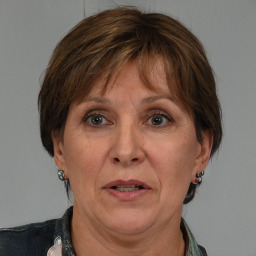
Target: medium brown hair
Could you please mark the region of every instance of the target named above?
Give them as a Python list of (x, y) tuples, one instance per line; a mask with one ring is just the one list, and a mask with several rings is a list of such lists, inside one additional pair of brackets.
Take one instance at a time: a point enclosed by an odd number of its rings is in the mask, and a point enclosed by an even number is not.
[[(40, 115), (40, 127), (42, 144), (51, 156), (54, 156), (53, 143), (51, 137), (51, 132), (64, 130), (66, 120), (71, 103), (78, 102), (88, 94), (98, 79), (104, 77), (105, 81), (104, 91), (115, 74), (120, 71), (128, 61), (133, 60), (137, 61), (140, 76), (142, 80), (150, 89), (154, 89), (149, 73), (151, 65), (157, 57), (163, 59), (167, 81), (174, 96), (193, 118), (198, 141), (202, 142), (202, 131), (209, 130), (213, 135), (213, 144), (211, 156), (215, 153), (220, 144), (222, 136), (221, 116), (220, 105), (216, 93), (215, 81), (212, 69), (207, 59), (203, 46), (193, 34), (178, 21), (166, 15), (155, 13), (144, 13), (136, 9), (128, 8), (118, 8), (105, 11), (84, 19), (67, 34), (59, 43), (53, 53), (45, 74), (38, 100)], [(191, 184), (184, 202), (187, 203), (193, 199), (196, 188), (195, 184)], [(68, 192), (70, 184), (66, 181), (66, 187)], [(174, 78), (175, 84), (171, 82)]]

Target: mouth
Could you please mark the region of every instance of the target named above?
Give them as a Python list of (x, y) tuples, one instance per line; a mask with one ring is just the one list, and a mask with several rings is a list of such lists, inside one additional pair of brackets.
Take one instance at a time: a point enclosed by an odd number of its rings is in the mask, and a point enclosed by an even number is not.
[(126, 181), (122, 180), (116, 180), (107, 184), (103, 187), (109, 194), (122, 201), (128, 201), (135, 200), (143, 196), (152, 190), (149, 185), (143, 182), (136, 180), (130, 180)]
[(114, 186), (110, 188), (117, 190), (121, 192), (131, 192), (136, 191), (141, 189), (145, 189), (144, 188), (143, 186), (133, 185), (126, 185), (122, 186)]

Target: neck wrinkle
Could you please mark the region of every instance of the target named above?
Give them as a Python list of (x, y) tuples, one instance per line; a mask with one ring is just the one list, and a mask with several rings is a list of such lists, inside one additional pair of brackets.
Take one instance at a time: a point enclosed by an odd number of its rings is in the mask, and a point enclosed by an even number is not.
[[(89, 223), (77, 221), (81, 219), (74, 206), (73, 216), (71, 226), (71, 231), (72, 243), (77, 256), (92, 256), (96, 255), (113, 256), (152, 256), (156, 255), (167, 256), (183, 256), (185, 249), (183, 237), (180, 227), (180, 221), (178, 224), (178, 228), (170, 229), (173, 232), (156, 232), (145, 238), (140, 235), (133, 236), (132, 240), (126, 236), (122, 237), (116, 234), (115, 235), (105, 232), (101, 229), (100, 231)], [(166, 225), (163, 225), (163, 231)]]

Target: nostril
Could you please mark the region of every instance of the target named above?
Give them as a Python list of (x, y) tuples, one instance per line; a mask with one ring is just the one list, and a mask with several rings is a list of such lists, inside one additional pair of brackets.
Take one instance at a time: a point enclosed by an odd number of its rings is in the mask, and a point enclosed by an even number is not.
[(138, 161), (138, 158), (133, 158), (132, 161), (134, 162)]
[(116, 162), (120, 162), (121, 161), (117, 158), (114, 158), (115, 163)]

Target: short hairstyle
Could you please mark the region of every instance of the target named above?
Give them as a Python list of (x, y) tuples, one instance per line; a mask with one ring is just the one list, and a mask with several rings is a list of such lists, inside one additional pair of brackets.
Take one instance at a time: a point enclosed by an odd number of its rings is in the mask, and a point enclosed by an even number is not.
[[(211, 156), (215, 153), (219, 146), (222, 138), (221, 109), (216, 93), (214, 74), (206, 56), (204, 48), (197, 38), (183, 25), (175, 19), (163, 14), (155, 13), (145, 13), (135, 8), (118, 8), (104, 11), (84, 19), (69, 32), (58, 44), (53, 53), (45, 73), (38, 99), (38, 103), (40, 114), (40, 128), (42, 144), (51, 156), (54, 156), (53, 142), (51, 136), (52, 131), (64, 131), (69, 108), (72, 103), (81, 101), (90, 91), (98, 79), (104, 77), (105, 81), (103, 88), (104, 91), (113, 77), (129, 61), (136, 59), (140, 76), (145, 85), (153, 90), (154, 88), (149, 76), (150, 66), (158, 56), (163, 60), (167, 81), (174, 96), (193, 118), (198, 141), (202, 142), (203, 131), (209, 130), (213, 135), (213, 143)], [(190, 202), (195, 195), (196, 185), (191, 183), (184, 203)], [(69, 180), (65, 184), (68, 193), (70, 189)], [(170, 82), (174, 79), (175, 83)]]

